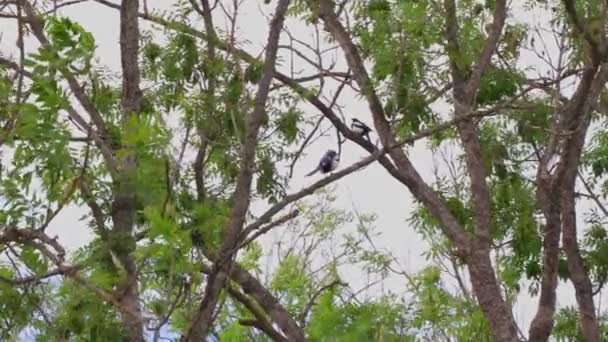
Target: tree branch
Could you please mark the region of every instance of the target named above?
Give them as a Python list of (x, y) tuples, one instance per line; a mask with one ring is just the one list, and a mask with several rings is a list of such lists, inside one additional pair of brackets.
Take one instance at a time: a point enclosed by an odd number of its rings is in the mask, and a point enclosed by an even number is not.
[(61, 268), (56, 268), (48, 272), (43, 275), (33, 275), (25, 277), (14, 279), (10, 279), (0, 276), (0, 281), (12, 285), (17, 286), (34, 284), (38, 284), (42, 280), (53, 277), (59, 275), (63, 275), (66, 273), (73, 272), (71, 271), (79, 269), (74, 266), (66, 266)]
[[(116, 173), (117, 167), (109, 143), (103, 139), (109, 138), (101, 115), (91, 101), (86, 95), (84, 90), (73, 75), (65, 68), (59, 68), (61, 73), (68, 83), (70, 89), (76, 98), (89, 115), (97, 128), (98, 132), (88, 125), (85, 119), (70, 105), (67, 109), (69, 116), (75, 122), (86, 130), (91, 136), (102, 153), (107, 166), (113, 177)], [(37, 15), (29, 2), (25, 0), (21, 1), (26, 15), (26, 19), (34, 34), (43, 47), (50, 50), (50, 43), (46, 37), (43, 26), (44, 26), (42, 19)], [(34, 75), (28, 74), (32, 77)]]
[(608, 70), (604, 64), (593, 80), (590, 87), (590, 91), (584, 95), (575, 93), (573, 100), (578, 96), (585, 98), (579, 102), (574, 100), (575, 104), (580, 103), (581, 107), (574, 107), (566, 108), (574, 112), (567, 113), (572, 119), (571, 125), (563, 128), (576, 128), (575, 134), (566, 136), (560, 163), (556, 172), (554, 186), (555, 191), (560, 191), (560, 196), (562, 211), (562, 244), (566, 255), (570, 277), (575, 289), (575, 293), (578, 305), (579, 317), (582, 333), (586, 341), (600, 341), (600, 335), (593, 297), (593, 288), (582, 256), (579, 249), (577, 237), (577, 226), (575, 196), (576, 179), (586, 135), (591, 119), (591, 103), (595, 102), (604, 88), (608, 75)]
[[(120, 162), (120, 171), (114, 181), (111, 213), (113, 224), (112, 234), (117, 238), (128, 239), (132, 243), (120, 242), (121, 246), (117, 248), (113, 238), (110, 247), (117, 256), (126, 272), (126, 278), (120, 286), (122, 291), (120, 302), (137, 315), (133, 318), (122, 316), (122, 323), (128, 336), (131, 341), (143, 341), (143, 317), (140, 302), (137, 277), (138, 277), (137, 265), (134, 254), (136, 246), (133, 235), (136, 204), (137, 155), (134, 145), (114, 146), (125, 151)], [(140, 72), (138, 60), (140, 36), (138, 14), (139, 0), (122, 0), (120, 8), (120, 51), (122, 72), (121, 121), (124, 134), (128, 134), (133, 121), (138, 121), (142, 106), (143, 95), (140, 86)]]
[[(482, 154), (478, 128), (471, 119), (461, 121), (457, 125), (458, 132), (465, 152), (465, 160), (470, 181), (474, 215), (473, 215), (475, 239), (473, 243), (472, 254), (467, 263), (474, 292), (482, 310), (491, 327), (494, 338), (499, 341), (517, 341), (517, 329), (510, 307), (502, 297), (500, 288), (490, 257), (491, 246), (492, 202), (486, 179), (486, 174)], [(485, 70), (489, 64), (499, 41), (506, 14), (506, 0), (501, 0), (496, 1), (493, 23), (476, 67), (472, 71), (467, 81), (468, 65), (462, 65), (460, 57), (462, 53), (458, 40), (458, 25), (456, 9), (456, 4), (454, 0), (445, 0), (444, 5), (446, 13), (445, 32), (453, 86), (454, 111), (456, 117), (462, 117), (471, 112), (474, 105), (473, 99)]]
[[(68, 83), (69, 86), (73, 93), (80, 103), (90, 116), (95, 125), (99, 131), (101, 136), (109, 139), (103, 118), (94, 105), (86, 95), (84, 90), (77, 80), (74, 75), (64, 68), (60, 68), (60, 71)], [(34, 34), (43, 47), (52, 51), (50, 43), (44, 32), (44, 22), (34, 11), (31, 5), (28, 1), (23, 0), (22, 3), (26, 14), (27, 22), (31, 28)]]
[[(206, 196), (205, 184), (204, 165), (205, 156), (208, 145), (208, 141), (207, 136), (203, 127), (203, 122), (199, 119), (197, 125), (197, 129), (201, 144), (199, 148), (194, 166), (196, 188), (199, 201), (203, 200)], [(218, 40), (213, 24), (213, 19), (210, 5), (208, 0), (201, 0), (202, 9), (196, 4), (196, 0), (189, 0), (193, 7), (203, 18), (206, 34), (210, 37), (216, 38), (207, 41), (207, 57), (208, 63), (212, 64), (216, 63), (215, 41)], [(208, 86), (206, 90), (208, 102), (207, 108), (213, 116), (215, 109), (215, 101), (216, 75), (214, 71), (211, 71), (208, 76), (207, 81)], [(215, 70), (213, 67), (209, 70)]]
[(596, 41), (589, 29), (584, 23), (578, 15), (575, 5), (573, 0), (563, 0), (564, 6), (568, 15), (572, 21), (577, 31), (582, 34), (584, 38), (587, 42), (591, 48), (591, 57), (594, 62), (598, 63), (605, 54), (605, 47), (601, 46), (601, 41)]
[(279, 0), (274, 16), (271, 22), (263, 70), (263, 75), (258, 85), (258, 91), (256, 95), (253, 113), (246, 117), (246, 135), (241, 151), (240, 170), (234, 195), (234, 204), (218, 257), (214, 262), (213, 269), (207, 280), (206, 290), (198, 311), (184, 335), (184, 341), (201, 341), (206, 337), (212, 323), (212, 319), (219, 295), (231, 265), (232, 252), (238, 243), (238, 235), (242, 229), (250, 202), (250, 195), (258, 137), (258, 132), (265, 116), (265, 106), (273, 76), (280, 34), (290, 0)]
[[(590, 120), (590, 112), (606, 82), (606, 70), (601, 70), (598, 74), (598, 61), (593, 57), (583, 70), (581, 79), (572, 97), (563, 107), (559, 114), (554, 120), (545, 150), (537, 169), (537, 195), (543, 207), (543, 211), (546, 221), (543, 244), (543, 277), (541, 283), (541, 294), (538, 309), (530, 327), (530, 341), (545, 341), (550, 334), (554, 321), (553, 317), (555, 309), (560, 230), (561, 230), (563, 248), (566, 254), (571, 277), (575, 290), (580, 313), (579, 318), (585, 339), (591, 341), (599, 341), (599, 332), (594, 308), (592, 287), (584, 266), (578, 247), (576, 231), (575, 188), (581, 154)], [(559, 162), (555, 172), (550, 174), (547, 164), (559, 154)], [(562, 145), (561, 151), (557, 152), (560, 144)], [(563, 134), (566, 132), (573, 132), (573, 134)]]
[[(27, 228), (20, 229), (14, 226), (5, 226), (0, 228), (0, 244), (7, 244), (12, 242), (28, 244), (39, 250), (43, 255), (56, 265), (57, 269), (61, 274), (70, 278), (82, 285), (97, 295), (104, 300), (113, 305), (122, 313), (136, 320), (138, 315), (120, 302), (113, 294), (102, 289), (94, 285), (88, 280), (80, 275), (78, 271), (81, 267), (64, 264), (65, 249), (57, 242), (56, 238), (50, 238), (47, 234), (40, 230)], [(51, 251), (47, 246), (50, 246), (55, 252)]]
[(300, 324), (304, 325), (304, 323), (308, 314), (314, 305), (318, 297), (325, 291), (337, 285), (347, 286), (347, 284), (337, 279), (323, 286), (316, 291), (315, 292), (305, 306), (299, 317)]
[(239, 291), (233, 287), (229, 285), (227, 285), (228, 292), (233, 298), (245, 306), (249, 312), (250, 312), (254, 315), (255, 319), (250, 322), (239, 321), (240, 324), (245, 325), (252, 325), (264, 333), (274, 341), (285, 342), (289, 341), (286, 338), (273, 328), (271, 322), (268, 321), (264, 312), (262, 312), (256, 303), (244, 294)]
[(254, 231), (260, 225), (249, 225), (242, 231), (240, 240), (245, 240), (239, 245), (238, 249), (241, 249), (257, 239), (261, 235), (265, 234), (272, 229), (285, 223), (291, 220), (299, 215), (299, 210), (295, 210), (291, 212), (270, 223), (263, 227), (262, 227), (250, 236), (247, 236)]
[[(362, 89), (363, 94), (367, 100), (373, 117), (376, 130), (385, 148), (397, 145), (379, 99), (376, 95), (362, 60), (353, 42), (333, 11), (333, 2), (328, 0), (320, 0), (318, 9), (319, 15), (332, 35), (339, 43), (345, 55), (346, 59), (355, 79)], [(434, 217), (440, 221), (445, 233), (456, 245), (460, 255), (464, 257), (469, 253), (469, 240), (463, 229), (434, 191), (424, 181), (405, 154), (402, 149), (389, 149), (390, 157), (395, 161), (398, 169), (395, 173), (399, 174), (397, 178), (405, 184), (416, 198), (426, 206)], [(381, 160), (381, 164), (389, 170), (393, 167)], [(328, 117), (333, 124), (340, 120)], [(353, 134), (345, 134), (346, 138), (352, 139)], [(328, 114), (332, 111), (324, 110), (323, 114)], [(344, 133), (338, 124), (338, 129)]]
[[(234, 262), (230, 271), (230, 278), (241, 286), (244, 292), (255, 299), (255, 301), (259, 304), (272, 320), (282, 331), (289, 341), (304, 341), (304, 335), (302, 331), (290, 314), (280, 303), (278, 299), (261, 283), (238, 263)], [(211, 274), (211, 268), (201, 264), (201, 272)], [(204, 251), (208, 259), (214, 259), (215, 255), (209, 251)]]
[(507, 10), (506, 0), (497, 0), (495, 3), (495, 8), (492, 22), (489, 34), (476, 66), (475, 66), (469, 79), (467, 85), (466, 93), (473, 97), (479, 86), (482, 77), (487, 68), (490, 63), (496, 49), (499, 44), (501, 33), (505, 23)]

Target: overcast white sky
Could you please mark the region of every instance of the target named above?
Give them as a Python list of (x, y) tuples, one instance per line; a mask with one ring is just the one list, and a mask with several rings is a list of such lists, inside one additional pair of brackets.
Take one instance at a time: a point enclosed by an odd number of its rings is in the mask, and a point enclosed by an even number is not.
[[(338, 206), (351, 211), (354, 205), (359, 211), (378, 214), (376, 225), (382, 235), (375, 243), (393, 252), (409, 272), (414, 272), (428, 264), (421, 255), (426, 245), (406, 222), (412, 208), (412, 198), (404, 186), (396, 181), (380, 167), (375, 164), (338, 182), (337, 190)], [(77, 20), (94, 35), (98, 46), (97, 51), (98, 62), (116, 71), (120, 69), (118, 12), (96, 3), (85, 3), (67, 8), (60, 12)], [(244, 1), (240, 14), (238, 39), (242, 42), (249, 41), (241, 46), (254, 55), (258, 55), (267, 39), (267, 23), (260, 13), (260, 8), (267, 14), (274, 11), (275, 0), (271, 5), (261, 5), (256, 1)], [(61, 242), (74, 249), (84, 245), (91, 237), (89, 230), (79, 219), (84, 211), (74, 206), (65, 209), (55, 220), (49, 229), (58, 235)], [(335, 147), (335, 135), (315, 143), (309, 150), (308, 156), (299, 162), (290, 188), (294, 191), (313, 181), (319, 177), (303, 178), (304, 174), (314, 167), (319, 157), (327, 148)], [(423, 143), (417, 143), (410, 151), (411, 159), (425, 179), (432, 180), (433, 156)], [(367, 105), (353, 96), (342, 96), (341, 101), (348, 119), (355, 116), (366, 122), (372, 123)], [(526, 332), (528, 323), (536, 308), (536, 300), (522, 295), (515, 311), (516, 319), (525, 325), (521, 328)], [(13, 21), (0, 20), (0, 30), (2, 37), (0, 51), (5, 56), (7, 51), (15, 51), (15, 25)], [(343, 145), (341, 167), (347, 166), (365, 156), (365, 152), (350, 142)], [(520, 21), (529, 23), (538, 22), (543, 16), (541, 12), (531, 12), (521, 7), (514, 7), (512, 17)], [(532, 53), (523, 52), (521, 64), (532, 67), (531, 75), (547, 70)], [(311, 40), (310, 30), (291, 18), (286, 25), (292, 33), (298, 32), (298, 37), (307, 41)], [(568, 285), (560, 288), (559, 304), (564, 305), (574, 303), (572, 288)], [(403, 278), (393, 277), (384, 285), (399, 293), (405, 291)], [(148, 0), (149, 8), (171, 10), (174, 1), (160, 0)], [(358, 274), (346, 274), (348, 282), (363, 283), (365, 279), (358, 279)], [(215, 26), (223, 30), (222, 16), (218, 10), (215, 16)], [(316, 117), (321, 114), (306, 106), (307, 116)], [(287, 56), (284, 50), (282, 70), (288, 71)], [(27, 41), (30, 52), (36, 46), (31, 39)], [(256, 204), (255, 208), (258, 213), (264, 208), (264, 204)], [(344, 62), (341, 52), (337, 57), (343, 66)], [(552, 45), (552, 38), (547, 38), (548, 45)], [(144, 22), (142, 28), (150, 28)], [(306, 66), (295, 65), (296, 69)]]

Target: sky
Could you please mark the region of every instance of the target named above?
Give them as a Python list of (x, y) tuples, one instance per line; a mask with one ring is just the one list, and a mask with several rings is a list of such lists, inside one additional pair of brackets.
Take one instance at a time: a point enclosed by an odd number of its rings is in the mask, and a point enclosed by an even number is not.
[[(347, 210), (356, 209), (363, 212), (377, 214), (375, 225), (382, 235), (376, 239), (375, 244), (391, 251), (399, 260), (409, 273), (416, 272), (429, 263), (420, 254), (426, 250), (426, 244), (406, 221), (414, 207), (411, 195), (403, 186), (395, 180), (380, 166), (374, 164), (341, 180), (336, 186), (337, 206)], [(75, 19), (94, 35), (98, 47), (96, 53), (98, 63), (116, 71), (120, 70), (118, 11), (93, 2), (67, 7), (60, 12)], [(267, 15), (274, 10), (275, 1), (270, 5), (263, 5), (261, 1), (244, 1), (239, 14), (238, 35), (242, 47), (256, 57), (262, 50), (267, 38), (267, 22), (261, 12)], [(70, 205), (62, 211), (49, 228), (50, 232), (59, 235), (59, 241), (73, 250), (86, 244), (91, 239), (91, 233), (83, 222), (78, 221), (84, 212), (82, 208)], [(317, 180), (320, 176), (305, 178), (304, 174), (314, 168), (321, 155), (329, 148), (335, 147), (335, 135), (319, 140), (309, 148), (308, 153), (297, 165), (290, 187), (291, 193)], [(408, 150), (408, 155), (425, 180), (432, 181), (434, 165), (438, 162), (438, 156), (432, 154), (425, 144), (420, 142)], [(367, 104), (351, 94), (340, 98), (347, 118), (356, 117), (368, 123), (372, 122)], [(524, 332), (535, 312), (537, 299), (521, 295), (513, 311)], [(0, 31), (2, 35), (0, 42), (0, 51), (5, 57), (7, 51), (15, 51), (15, 23), (9, 20), (0, 20)], [(341, 168), (347, 166), (366, 156), (366, 152), (348, 141), (342, 148)], [(512, 20), (533, 23), (543, 20), (543, 13), (530, 11), (517, 5), (512, 5)], [(534, 54), (523, 51), (520, 62), (522, 66), (531, 66), (531, 75), (548, 71)], [(295, 19), (288, 19), (285, 26), (302, 40), (311, 41), (311, 30)], [(575, 304), (571, 286), (561, 284), (559, 292), (560, 306)], [(173, 0), (148, 0), (148, 8), (171, 11)], [(405, 291), (403, 278), (395, 276), (387, 280), (384, 286), (399, 292)], [(289, 71), (289, 55), (283, 50), (279, 53), (283, 61), (280, 70)], [(360, 279), (357, 274), (345, 274), (351, 284), (364, 284), (365, 279)], [(304, 105), (306, 115), (315, 118), (321, 115), (311, 107)], [(337, 59), (338, 66), (344, 66), (344, 60), (340, 53), (328, 57), (327, 63), (333, 58)], [(260, 214), (266, 207), (266, 203), (254, 203), (253, 210)], [(214, 18), (217, 29), (226, 29), (219, 14)], [(281, 233), (274, 231), (265, 240), (268, 244)], [(36, 45), (30, 38), (26, 43), (29, 51), (35, 49)], [(550, 37), (546, 36), (550, 52), (555, 50)], [(439, 105), (439, 109), (447, 112), (450, 107)], [(150, 28), (149, 24), (142, 22), (141, 28)], [(295, 69), (306, 67), (296, 64)], [(345, 71), (344, 67), (335, 70)], [(202, 29), (202, 22), (197, 24)], [(326, 121), (324, 128), (329, 127)]]

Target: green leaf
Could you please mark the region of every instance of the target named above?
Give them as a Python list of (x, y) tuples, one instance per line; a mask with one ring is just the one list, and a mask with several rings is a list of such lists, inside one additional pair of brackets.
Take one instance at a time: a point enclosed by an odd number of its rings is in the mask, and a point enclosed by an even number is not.
[(298, 128), (298, 124), (301, 118), (301, 113), (295, 108), (290, 108), (289, 110), (281, 115), (278, 121), (278, 128), (286, 142), (290, 144), (294, 142), (297, 137), (299, 132)]

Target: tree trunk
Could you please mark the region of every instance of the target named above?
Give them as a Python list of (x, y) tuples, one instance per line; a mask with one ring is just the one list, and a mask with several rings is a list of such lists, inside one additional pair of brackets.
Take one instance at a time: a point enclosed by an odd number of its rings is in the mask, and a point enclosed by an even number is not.
[(500, 295), (501, 291), (496, 278), (489, 254), (489, 250), (478, 249), (474, 249), (471, 253), (467, 261), (469, 272), (474, 293), (485, 316), (489, 323), (491, 332), (496, 342), (514, 342), (518, 341), (517, 332), (517, 327), (514, 321), (510, 307)]
[[(112, 217), (114, 226), (112, 232), (112, 249), (126, 270), (126, 280), (120, 287), (122, 291), (120, 300), (126, 307), (139, 316), (135, 318), (122, 314), (122, 321), (129, 341), (143, 341), (143, 320), (140, 303), (137, 276), (137, 268), (134, 255), (136, 244), (133, 234), (136, 205), (136, 184), (137, 157), (131, 146), (116, 146), (115, 149), (125, 149), (127, 153), (120, 162), (122, 167), (114, 180), (114, 200), (112, 204)], [(132, 117), (138, 116), (142, 106), (142, 94), (139, 86), (140, 82), (140, 73), (138, 61), (139, 47), (138, 0), (122, 0), (120, 14), (120, 41), (122, 76), (122, 97), (121, 101), (122, 113), (123, 133)]]

